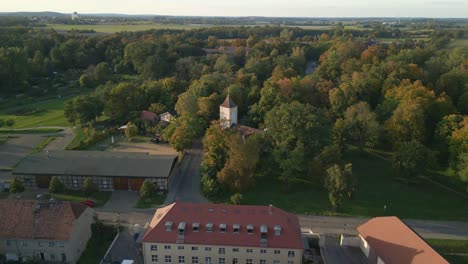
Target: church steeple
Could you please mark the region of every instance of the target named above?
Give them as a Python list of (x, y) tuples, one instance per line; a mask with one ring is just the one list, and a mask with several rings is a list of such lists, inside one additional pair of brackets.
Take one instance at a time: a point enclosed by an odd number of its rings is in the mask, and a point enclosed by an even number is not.
[(231, 98), (229, 92), (228, 95), (224, 101), (220, 106), (220, 122), (222, 127), (224, 128), (228, 128), (232, 126), (233, 124), (237, 124), (237, 112), (238, 108), (234, 101)]

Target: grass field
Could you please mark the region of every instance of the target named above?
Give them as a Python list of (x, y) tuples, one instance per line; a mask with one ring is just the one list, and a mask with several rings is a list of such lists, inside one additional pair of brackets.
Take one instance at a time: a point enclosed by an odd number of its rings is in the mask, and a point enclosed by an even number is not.
[(52, 136), (50, 137), (48, 137), (41, 142), (41, 143), (34, 147), (33, 151), (31, 152), (34, 153), (38, 153), (42, 151), (45, 147), (53, 141), (56, 137)]
[(451, 47), (468, 47), (468, 37), (466, 37), (462, 39), (457, 39), (453, 42), (451, 43)]
[(95, 264), (99, 263), (110, 246), (114, 238), (115, 238), (116, 232), (113, 226), (104, 225), (98, 230), (94, 231), (91, 238), (88, 242), (85, 249), (79, 259), (77, 263), (80, 264)]
[(0, 119), (11, 119), (15, 120), (14, 128), (25, 128), (43, 126), (70, 126), (70, 123), (66, 119), (63, 112), (64, 102), (70, 99), (70, 97), (63, 97), (59, 99), (53, 99), (49, 100), (18, 107), (5, 109), (0, 110)]
[(135, 208), (152, 208), (163, 204), (166, 198), (166, 195), (154, 195), (154, 196), (148, 199), (144, 199), (140, 198), (135, 206)]
[(96, 204), (97, 207), (104, 205), (110, 198), (112, 194), (112, 192), (101, 191), (94, 194), (90, 197), (88, 198), (82, 191), (72, 190), (68, 190), (64, 193), (60, 194), (53, 194), (53, 197), (57, 199), (57, 200), (68, 201), (79, 203), (89, 199), (93, 200)]
[[(63, 129), (59, 128), (38, 128), (34, 129), (21, 129), (17, 130), (13, 129), (0, 129), (0, 134), (36, 134), (51, 133), (55, 133), (63, 131)], [(12, 137), (11, 135), (10, 138)]]
[[(415, 185), (406, 185), (393, 180), (393, 172), (390, 163), (365, 153), (360, 155), (357, 150), (351, 150), (346, 157), (353, 163), (353, 173), (357, 179), (357, 189), (352, 199), (346, 202), (341, 213), (345, 215), (364, 216), (396, 215), (402, 218), (444, 220), (455, 220), (468, 221), (468, 204), (466, 199), (425, 181)], [(268, 179), (262, 179), (257, 182), (255, 189), (243, 193), (242, 204), (253, 204), (266, 205), (271, 204), (289, 211), (302, 214), (320, 214), (324, 215), (331, 214), (329, 210), (328, 193), (319, 186), (308, 186), (304, 184), (299, 184), (292, 186), (290, 191), (286, 190), (283, 183)], [(227, 194), (214, 201), (219, 202), (228, 202), (229, 198)], [(384, 206), (387, 207), (384, 213)]]
[(76, 25), (54, 24), (49, 24), (46, 26), (58, 30), (62, 30), (67, 31), (75, 29), (76, 30), (93, 30), (99, 33), (113, 33), (125, 31), (135, 32), (136, 31), (144, 31), (154, 29), (178, 29), (182, 30), (206, 27), (210, 27), (210, 25), (174, 25), (170, 24), (148, 23), (137, 23), (133, 24), (110, 24), (88, 25)]
[[(463, 264), (468, 263), (468, 240), (456, 240), (434, 239), (426, 239), (426, 241), (448, 261), (453, 264)], [(452, 254), (465, 254), (463, 255), (450, 255)]]

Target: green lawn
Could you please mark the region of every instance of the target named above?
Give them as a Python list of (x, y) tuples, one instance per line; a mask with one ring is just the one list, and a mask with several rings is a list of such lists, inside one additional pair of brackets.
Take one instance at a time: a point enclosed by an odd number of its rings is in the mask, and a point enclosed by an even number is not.
[(154, 196), (148, 199), (144, 199), (140, 198), (135, 206), (135, 208), (153, 208), (155, 207), (163, 204), (166, 198), (166, 195), (154, 195)]
[(192, 29), (196, 28), (209, 27), (210, 25), (201, 26), (199, 25), (180, 25), (170, 24), (148, 23), (136, 23), (132, 24), (109, 24), (87, 25), (77, 25), (55, 24), (48, 24), (47, 27), (52, 28), (56, 30), (65, 30), (67, 31), (75, 29), (76, 30), (93, 30), (100, 33), (113, 33), (125, 31), (135, 32), (136, 31), (144, 31), (154, 29)]
[[(345, 215), (364, 216), (394, 215), (404, 218), (442, 220), (455, 220), (468, 221), (468, 203), (466, 199), (425, 181), (423, 181), (416, 185), (406, 185), (393, 180), (393, 172), (390, 163), (365, 153), (361, 154), (353, 148), (347, 155), (347, 159), (353, 162), (353, 173), (357, 179), (357, 190), (352, 199), (346, 202), (341, 214)], [(243, 193), (242, 204), (253, 204), (266, 205), (271, 204), (289, 211), (302, 214), (330, 214), (329, 210), (328, 193), (319, 186), (309, 186), (305, 184), (296, 184), (292, 186), (290, 192), (286, 190), (283, 183), (276, 180), (260, 179), (252, 190)], [(216, 202), (229, 202), (229, 193), (212, 200)], [(384, 205), (386, 205), (386, 210), (384, 213)]]
[(55, 133), (63, 131), (63, 129), (57, 128), (38, 128), (34, 129), (18, 129), (20, 130), (12, 129), (0, 129), (0, 134), (34, 134), (51, 133)]
[(0, 118), (5, 120), (10, 119), (16, 120), (13, 128), (23, 128), (43, 126), (70, 126), (69, 122), (65, 118), (63, 111), (64, 102), (70, 99), (70, 97), (63, 97), (59, 99), (53, 99), (36, 103), (32, 103), (27, 105), (4, 109), (0, 110)]
[[(426, 239), (426, 241), (448, 261), (453, 264), (459, 264), (468, 263), (468, 240), (457, 240), (435, 239)], [(457, 255), (448, 255), (451, 254), (467, 254), (463, 256)]]
[[(80, 264), (95, 264), (99, 263), (110, 246), (110, 245), (115, 237), (116, 233), (114, 227), (106, 225), (99, 224), (101, 227), (98, 229), (94, 227), (93, 233), (91, 238), (88, 242), (85, 249), (79, 259), (77, 263)], [(97, 226), (94, 223), (93, 227)]]
[(458, 39), (457, 39), (451, 43), (451, 47), (468, 47), (468, 37), (464, 37), (466, 38)]
[(461, 256), (457, 255), (443, 255), (444, 258), (452, 264), (467, 264), (468, 262), (468, 255)]
[(75, 136), (71, 142), (66, 146), (66, 149), (69, 150), (73, 149), (78, 146), (79, 146), (81, 142), (87, 139), (87, 135), (84, 132), (83, 128), (79, 127), (78, 127), (74, 130)]
[[(69, 201), (79, 203), (89, 199), (82, 191), (74, 190), (67, 190), (65, 193), (61, 194), (53, 194), (53, 197), (59, 200), (65, 201)], [(101, 191), (94, 194), (90, 197), (89, 198), (95, 202), (97, 207), (103, 206), (110, 198), (112, 194), (112, 192)]]
[(33, 151), (31, 152), (34, 153), (38, 153), (42, 151), (45, 147), (53, 141), (56, 137), (52, 136), (50, 137), (48, 137), (41, 142), (41, 143), (34, 147)]

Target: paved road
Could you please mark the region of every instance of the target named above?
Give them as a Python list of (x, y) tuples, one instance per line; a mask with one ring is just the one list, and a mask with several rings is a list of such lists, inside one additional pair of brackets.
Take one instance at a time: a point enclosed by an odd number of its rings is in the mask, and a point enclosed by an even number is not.
[(56, 136), (56, 137), (50, 144), (43, 149), (45, 150), (64, 150), (67, 145), (72, 141), (74, 137), (74, 133), (72, 128), (68, 127), (42, 127), (45, 128), (60, 128), (64, 130), (64, 131), (53, 134), (52, 135)]
[[(457, 239), (464, 239), (468, 240), (468, 222), (446, 221), (416, 220), (403, 219), (403, 221), (413, 229), (420, 235), (425, 238)], [(298, 214), (301, 227), (306, 228), (310, 228), (314, 233), (327, 234), (339, 234), (344, 232), (350, 234), (357, 234), (356, 229), (358, 226), (370, 219), (368, 218), (346, 217), (312, 216), (299, 215)]]
[(193, 144), (193, 148), (187, 151), (181, 165), (181, 173), (176, 175), (173, 182), (166, 199), (164, 204), (169, 204), (176, 201), (186, 202), (193, 203), (209, 203), (209, 200), (202, 196), (200, 192), (200, 169), (202, 158), (203, 153), (202, 146), (201, 142), (197, 142)]

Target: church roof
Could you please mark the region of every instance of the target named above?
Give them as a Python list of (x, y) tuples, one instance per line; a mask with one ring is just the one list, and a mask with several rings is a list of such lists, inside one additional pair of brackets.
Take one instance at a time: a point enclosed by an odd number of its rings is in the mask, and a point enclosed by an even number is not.
[(223, 107), (228, 108), (232, 108), (237, 107), (237, 106), (231, 98), (229, 94), (224, 101), (220, 106)]

